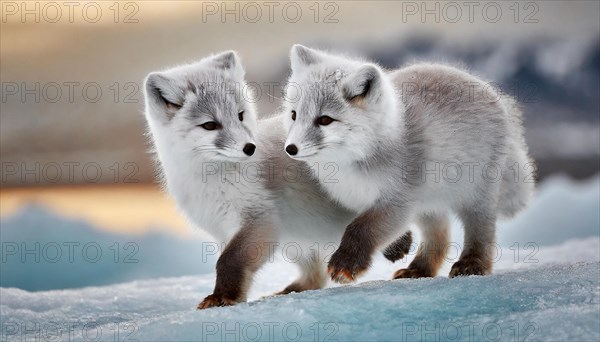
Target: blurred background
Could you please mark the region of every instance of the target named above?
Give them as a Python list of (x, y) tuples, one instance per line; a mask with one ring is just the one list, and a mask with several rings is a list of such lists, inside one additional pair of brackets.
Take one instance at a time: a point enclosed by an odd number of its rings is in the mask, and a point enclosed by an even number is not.
[[(78, 1), (72, 2), (2, 1), (0, 69), (2, 89), (0, 131), (1, 190), (0, 194), (1, 286), (40, 290), (107, 284), (137, 279), (198, 274), (213, 271), (215, 256), (203, 249), (210, 237), (188, 227), (172, 203), (156, 183), (143, 118), (143, 79), (149, 72), (192, 61), (223, 50), (234, 49), (240, 52), (248, 78), (260, 92), (257, 106), (262, 116), (276, 114), (289, 69), (288, 52), (293, 43), (366, 57), (390, 69), (417, 61), (442, 61), (466, 67), (516, 97), (523, 108), (528, 144), (538, 167), (538, 193), (532, 207), (515, 220), (501, 225), (499, 241), (508, 247), (521, 238), (546, 246), (556, 246), (570, 239), (586, 239), (589, 253), (598, 255), (599, 216), (600, 98), (600, 6), (598, 1), (425, 2), (403, 1), (236, 2), (184, 1)], [(452, 239), (462, 242), (461, 232), (456, 228)]]

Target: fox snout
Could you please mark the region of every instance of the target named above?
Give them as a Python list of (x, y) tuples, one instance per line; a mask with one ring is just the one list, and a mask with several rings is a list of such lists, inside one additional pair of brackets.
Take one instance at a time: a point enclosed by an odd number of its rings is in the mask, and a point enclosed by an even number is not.
[(257, 148), (254, 142), (241, 142), (241, 146), (236, 144), (225, 148), (221, 149), (221, 153), (227, 156), (234, 158), (241, 158), (245, 159), (247, 157), (253, 156), (255, 153)]
[(317, 146), (319, 146), (322, 140), (320, 132), (316, 129), (305, 129), (297, 124), (289, 132), (284, 147), (286, 153), (294, 159), (301, 159), (315, 155), (318, 150)]
[(214, 145), (220, 154), (226, 157), (234, 159), (245, 159), (256, 154), (257, 147), (252, 132), (248, 129), (243, 129), (241, 127), (235, 127), (231, 122), (228, 126), (224, 126), (222, 130), (214, 138)]

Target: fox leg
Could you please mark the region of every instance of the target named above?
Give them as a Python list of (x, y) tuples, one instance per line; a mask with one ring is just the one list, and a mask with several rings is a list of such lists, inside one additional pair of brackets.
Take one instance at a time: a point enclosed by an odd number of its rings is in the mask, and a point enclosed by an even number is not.
[(408, 231), (392, 243), (386, 247), (383, 253), (384, 257), (390, 261), (395, 262), (403, 258), (409, 253), (411, 247), (412, 241), (412, 235), (411, 231)]
[(246, 300), (248, 291), (255, 273), (265, 262), (273, 252), (276, 240), (274, 225), (263, 220), (248, 218), (243, 221), (241, 230), (231, 239), (217, 261), (216, 270), (217, 276), (213, 294), (208, 296), (198, 305), (197, 309), (204, 309), (219, 306), (229, 306)]
[(376, 204), (375, 206), (365, 211), (356, 218), (347, 226), (342, 238), (339, 248), (334, 252), (328, 264), (328, 272), (332, 280), (339, 283), (349, 283), (354, 281), (370, 267), (373, 255), (376, 250), (393, 239), (394, 235), (405, 223), (407, 213), (405, 205), (393, 204)]
[(415, 257), (406, 269), (400, 269), (394, 273), (393, 279), (406, 278), (434, 277), (444, 261), (449, 241), (449, 234), (450, 226), (448, 218), (446, 214), (430, 213), (432, 214), (423, 214), (418, 217), (418, 224), (421, 229), (424, 241), (420, 244)]
[(481, 206), (460, 210), (459, 215), (464, 225), (465, 238), (464, 239), (464, 248), (458, 261), (453, 265), (449, 275), (451, 277), (470, 275), (485, 275), (491, 273), (492, 267), (492, 262), (495, 251), (495, 237), (496, 217), (491, 211)]
[(280, 295), (288, 294), (292, 292), (300, 292), (308, 290), (316, 290), (325, 287), (327, 283), (327, 276), (325, 272), (325, 268), (323, 263), (315, 253), (311, 253), (311, 255), (300, 263), (301, 277), (289, 285), (283, 290), (275, 294)]

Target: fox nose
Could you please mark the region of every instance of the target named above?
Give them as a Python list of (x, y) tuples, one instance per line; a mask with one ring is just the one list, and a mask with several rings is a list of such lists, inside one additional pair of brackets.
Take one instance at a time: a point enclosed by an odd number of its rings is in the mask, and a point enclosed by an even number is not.
[(292, 155), (296, 155), (298, 153), (298, 149), (295, 144), (291, 144), (287, 146), (286, 149), (285, 149), (288, 154), (294, 156)]
[(256, 147), (255, 145), (251, 143), (248, 143), (244, 146), (243, 151), (246, 155), (251, 156), (254, 154)]

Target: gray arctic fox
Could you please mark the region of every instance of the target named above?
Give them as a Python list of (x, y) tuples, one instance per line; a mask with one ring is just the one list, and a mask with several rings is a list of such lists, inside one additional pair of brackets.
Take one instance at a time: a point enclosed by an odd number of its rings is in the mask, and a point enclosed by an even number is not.
[(369, 267), (373, 253), (406, 230), (409, 223), (416, 222), (422, 231), (423, 241), (408, 268), (396, 271), (394, 278), (430, 277), (437, 273), (445, 256), (449, 238), (449, 212), (455, 212), (464, 225), (464, 246), (459, 259), (452, 267), (450, 276), (487, 274), (491, 272), (494, 252), (496, 222), (499, 217), (511, 217), (526, 206), (534, 186), (532, 174), (534, 170), (524, 138), (520, 112), (514, 99), (467, 72), (441, 64), (417, 64), (388, 72), (374, 63), (337, 56), (298, 45), (291, 48), (291, 74), (287, 88), (285, 126), (288, 132), (285, 150), (292, 158), (314, 164), (335, 163), (340, 170), (334, 180), (316, 176), (329, 196), (347, 208), (360, 214), (346, 227), (339, 247), (329, 260), (328, 269), (332, 280), (343, 283), (352, 281)]

